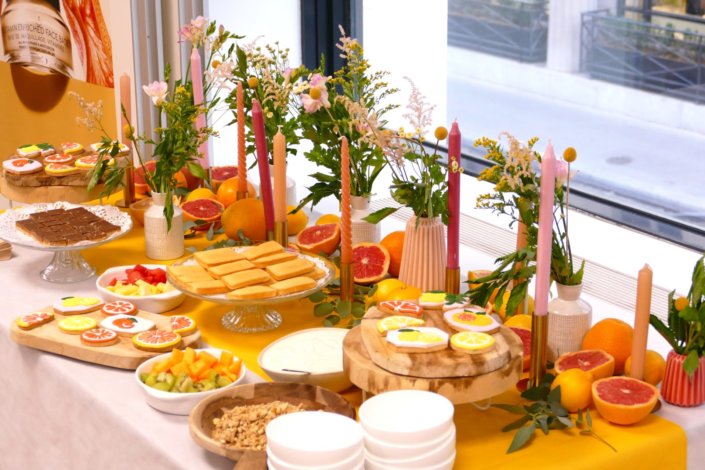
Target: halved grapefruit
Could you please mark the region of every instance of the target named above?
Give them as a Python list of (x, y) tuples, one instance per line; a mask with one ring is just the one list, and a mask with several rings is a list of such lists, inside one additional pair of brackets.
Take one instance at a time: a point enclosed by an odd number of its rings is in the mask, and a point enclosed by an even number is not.
[(211, 176), (211, 180), (212, 186), (217, 192), (217, 188), (221, 183), (230, 178), (236, 177), (238, 174), (238, 170), (237, 166), (231, 165), (233, 166), (218, 166), (210, 168)]
[(199, 231), (207, 230), (215, 223), (220, 223), (222, 212), (226, 209), (221, 203), (216, 200), (206, 198), (202, 198), (184, 202), (181, 205), (185, 221), (204, 221), (193, 228)]
[(353, 245), (353, 262), (354, 282), (362, 284), (366, 284), (378, 282), (385, 277), (388, 271), (390, 263), (390, 255), (387, 249), (380, 244), (363, 242)]
[(595, 381), (592, 386), (593, 401), (600, 415), (609, 422), (622, 425), (629, 425), (637, 423), (647, 417), (655, 407), (658, 400), (659, 393), (657, 388), (652, 385), (642, 381), (628, 377), (617, 376), (600, 379)]
[(340, 243), (340, 229), (338, 223), (333, 224), (315, 225), (304, 229), (296, 236), (296, 242), (302, 251), (317, 254), (323, 254), (330, 256), (337, 248)]
[(605, 351), (597, 349), (591, 349), (581, 351), (564, 353), (556, 360), (554, 366), (557, 373), (560, 373), (570, 369), (577, 368), (587, 372), (591, 372), (595, 379), (610, 377), (614, 374), (615, 362), (614, 357)]
[(531, 330), (525, 328), (519, 327), (509, 327), (513, 332), (518, 335), (521, 340), (523, 344), (523, 370), (528, 370), (530, 366), (531, 350)]
[(146, 162), (143, 166), (139, 166), (135, 167), (134, 172), (134, 187), (136, 195), (146, 196), (149, 192), (149, 187), (147, 184), (145, 176), (145, 172), (152, 173), (156, 170), (156, 161), (152, 161)]

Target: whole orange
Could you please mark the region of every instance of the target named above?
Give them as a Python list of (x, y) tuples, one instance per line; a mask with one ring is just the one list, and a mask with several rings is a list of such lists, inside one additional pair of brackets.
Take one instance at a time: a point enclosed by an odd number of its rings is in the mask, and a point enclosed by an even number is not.
[(380, 244), (386, 248), (390, 255), (390, 259), (389, 274), (395, 277), (398, 277), (401, 263), (405, 235), (405, 231), (396, 231), (390, 233), (381, 240)]
[(303, 230), (307, 226), (309, 218), (305, 211), (302, 209), (294, 213), (290, 212), (295, 209), (296, 206), (289, 205), (287, 208), (287, 227), (288, 235), (291, 236), (296, 235)]
[[(238, 179), (237, 177), (233, 177), (226, 180), (219, 185), (216, 195), (218, 201), (224, 205), (227, 208), (237, 200)], [(256, 192), (253, 186), (247, 181), (247, 187), (248, 197), (256, 197)]]
[(631, 356), (633, 336), (633, 328), (628, 324), (621, 320), (613, 318), (607, 318), (593, 325), (584, 337), (582, 345), (582, 349), (601, 349), (612, 355), (615, 360), (615, 375), (619, 375), (623, 374), (625, 361)]
[[(666, 361), (658, 352), (651, 350), (647, 350), (646, 353), (644, 365), (644, 372), (643, 381), (655, 386), (661, 382), (665, 374), (666, 366)], [(630, 375), (631, 369), (631, 363), (632, 357), (630, 356), (625, 363), (624, 369), (625, 375)]]
[(263, 203), (258, 199), (249, 198), (236, 201), (226, 208), (221, 217), (221, 223), (225, 233), (229, 238), (239, 240), (239, 232), (241, 229), (245, 236), (253, 241), (264, 241), (266, 237), (266, 232)]

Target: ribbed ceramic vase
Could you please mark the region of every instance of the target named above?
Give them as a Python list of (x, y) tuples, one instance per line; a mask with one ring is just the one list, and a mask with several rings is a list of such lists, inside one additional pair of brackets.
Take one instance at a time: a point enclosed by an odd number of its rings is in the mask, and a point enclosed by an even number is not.
[(370, 214), (369, 207), (369, 198), (358, 196), (351, 196), (351, 216), (352, 238), (352, 243), (369, 242), (378, 243), (381, 238), (381, 228), (380, 224), (372, 224), (363, 220), (362, 219)]
[(592, 325), (592, 308), (587, 302), (581, 299), (582, 284), (570, 286), (557, 284), (557, 297), (551, 300), (548, 305), (548, 332), (547, 357), (549, 361), (553, 361), (563, 353), (577, 351), (581, 349), (583, 338)]
[(417, 216), (412, 216), (407, 222), (399, 276), (400, 280), (408, 285), (414, 286), (424, 291), (445, 289), (446, 247), (446, 240), (443, 223), (439, 217), (431, 218), (420, 218), (417, 226)]
[(705, 403), (705, 356), (699, 357), (699, 365), (692, 377), (688, 377), (682, 366), (687, 357), (672, 351), (668, 354), (665, 374), (661, 386), (661, 395), (665, 401), (674, 405), (684, 407), (691, 407), (698, 406)]
[(144, 236), (145, 240), (146, 256), (151, 259), (160, 260), (169, 260), (178, 258), (182, 256), (184, 252), (183, 223), (183, 211), (176, 205), (174, 205), (174, 213), (171, 222), (171, 230), (167, 230), (167, 222), (164, 212), (164, 206), (166, 199), (166, 193), (152, 193), (152, 198), (153, 204), (145, 211), (144, 218)]

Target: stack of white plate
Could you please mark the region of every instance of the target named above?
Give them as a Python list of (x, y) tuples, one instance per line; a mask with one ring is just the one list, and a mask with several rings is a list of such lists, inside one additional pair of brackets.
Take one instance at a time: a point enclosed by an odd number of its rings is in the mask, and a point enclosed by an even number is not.
[(362, 425), (365, 445), (365, 470), (419, 469), (432, 470), (452, 469), (455, 459), (456, 428), (453, 422), (454, 406), (448, 399), (436, 393), (416, 390), (401, 390), (380, 394), (365, 401), (359, 409), (359, 420)]
[(362, 430), (359, 423), (345, 416), (334, 413), (318, 411), (308, 411), (278, 416), (266, 426), (267, 448), (267, 462), (269, 470), (363, 470), (365, 459)]

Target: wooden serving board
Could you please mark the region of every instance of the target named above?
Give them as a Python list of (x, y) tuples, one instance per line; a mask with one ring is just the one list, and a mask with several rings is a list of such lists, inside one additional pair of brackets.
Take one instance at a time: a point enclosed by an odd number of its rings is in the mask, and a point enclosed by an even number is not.
[[(372, 306), (361, 321), (361, 333), (363, 342), (372, 361), (380, 367), (393, 373), (408, 376), (427, 378), (470, 377), (486, 374), (503, 367), (515, 356), (521, 357), (523, 353), (523, 346), (519, 338), (506, 327), (501, 327), (499, 331), (493, 335), (496, 341), (494, 349), (480, 354), (468, 354), (456, 351), (449, 347), (441, 351), (420, 353), (400, 353), (392, 350), (385, 338), (377, 331), (377, 321), (387, 315)], [(426, 325), (436, 327), (452, 335), (454, 333), (443, 320), (442, 313), (426, 310), (424, 314)]]
[[(523, 363), (521, 352), (512, 355), (509, 361), (498, 369), (486, 374), (466, 377), (424, 378), (394, 374), (380, 367), (372, 361), (362, 340), (362, 327), (354, 327), (346, 336), (343, 345), (343, 361), (344, 369), (352, 382), (366, 392), (376, 394), (396, 390), (412, 389), (433, 391), (447, 397), (453, 404), (460, 404), (488, 399), (507, 390), (516, 385), (522, 373)], [(519, 346), (522, 351), (521, 342), (517, 340)]]
[[(97, 347), (84, 345), (80, 339), (80, 335), (68, 334), (61, 331), (58, 327), (58, 321), (66, 317), (56, 312), (54, 320), (31, 330), (23, 330), (13, 321), (10, 328), (10, 338), (18, 344), (84, 361), (122, 369), (135, 369), (143, 362), (164, 352), (149, 352), (134, 348), (130, 336), (120, 336), (118, 343), (109, 346)], [(158, 328), (170, 330), (170, 321), (168, 316), (164, 316), (139, 310), (137, 316), (153, 321)], [(200, 338), (200, 330), (183, 337), (180, 347), (195, 346)], [(106, 317), (99, 310), (81, 315), (94, 318), (99, 323)], [(40, 311), (53, 311), (52, 307), (46, 307)]]
[(14, 201), (30, 204), (42, 202), (65, 201), (73, 203), (80, 203), (92, 200), (97, 199), (104, 188), (103, 184), (98, 184), (93, 190), (89, 192), (85, 184), (78, 186), (67, 185), (45, 186), (19, 186), (8, 182), (6, 176), (0, 176), (0, 192), (7, 198)]
[(54, 186), (81, 186), (85, 189), (89, 181), (88, 171), (81, 171), (71, 174), (62, 176), (50, 175), (43, 171), (33, 173), (23, 174), (5, 173), (5, 177), (8, 183), (16, 186), (25, 187)]

